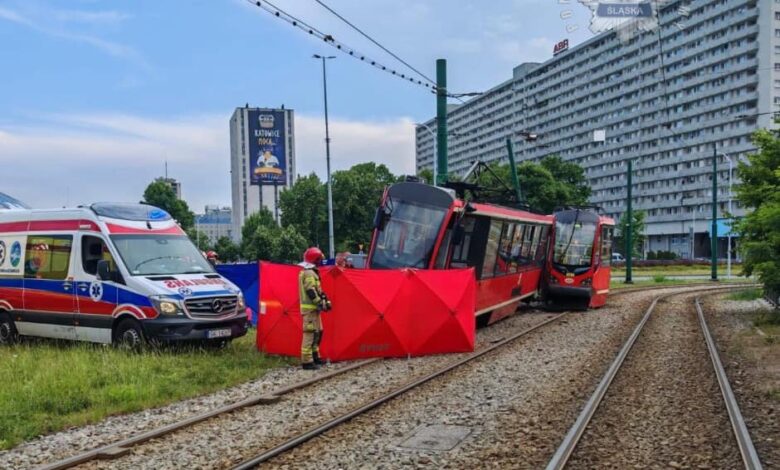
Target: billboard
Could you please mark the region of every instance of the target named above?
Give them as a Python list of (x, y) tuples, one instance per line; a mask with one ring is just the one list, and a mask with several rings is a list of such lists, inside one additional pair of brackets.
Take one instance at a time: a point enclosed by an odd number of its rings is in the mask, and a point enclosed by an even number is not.
[(279, 184), (284, 185), (287, 177), (286, 158), (286, 146), (285, 115), (284, 111), (278, 111), (249, 109), (247, 118), (249, 133), (250, 181), (251, 185)]

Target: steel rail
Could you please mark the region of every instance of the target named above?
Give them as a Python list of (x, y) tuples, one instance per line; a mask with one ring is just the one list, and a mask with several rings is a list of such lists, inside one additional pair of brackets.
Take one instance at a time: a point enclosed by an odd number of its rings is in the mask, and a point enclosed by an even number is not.
[(253, 468), (328, 431), (409, 391), (495, 350), (563, 317), (568, 314), (562, 313), (504, 339), (482, 350), (473, 353), (462, 359), (455, 361), (432, 373), (412, 381), (372, 401), (355, 408), (320, 425), (314, 427), (262, 453), (235, 466), (232, 470), (244, 470)]
[[(356, 363), (270, 392), (259, 396), (250, 398), (164, 426), (127, 438), (56, 461), (38, 466), (36, 470), (64, 470), (97, 459), (110, 459), (120, 457), (128, 453), (132, 447), (163, 436), (212, 418), (248, 407), (277, 402), (281, 396), (378, 361), (382, 358), (375, 358)], [(675, 288), (687, 288), (683, 285), (677, 286), (672, 285), (619, 289), (610, 295), (614, 296), (648, 290)], [(559, 318), (562, 314), (520, 333), (520, 335), (529, 333), (534, 329)], [(502, 340), (498, 345), (503, 345), (506, 340)]]
[(734, 289), (733, 285), (702, 288), (686, 290), (688, 291), (669, 293), (656, 297), (646, 311), (643, 317), (635, 328), (630, 336), (623, 346), (583, 408), (572, 426), (569, 430), (546, 467), (546, 470), (562, 470), (566, 465), (573, 452), (604, 397), (608, 389), (651, 315), (659, 301), (674, 296), (682, 295), (700, 291), (720, 291)]
[(720, 359), (718, 351), (706, 321), (698, 295), (695, 300), (695, 305), (699, 321), (707, 346), (729, 417), (745, 468), (749, 470), (759, 470), (763, 468), (738, 405), (737, 401), (729, 382), (724, 368)]
[(275, 403), (280, 400), (281, 396), (367, 365), (381, 360), (381, 358), (375, 358), (366, 360), (302, 381), (281, 388), (259, 396), (246, 399), (164, 426), (109, 444), (64, 459), (37, 467), (38, 470), (64, 470), (97, 459), (110, 459), (120, 457), (129, 452), (132, 447), (150, 440), (164, 436), (206, 420), (252, 406)]

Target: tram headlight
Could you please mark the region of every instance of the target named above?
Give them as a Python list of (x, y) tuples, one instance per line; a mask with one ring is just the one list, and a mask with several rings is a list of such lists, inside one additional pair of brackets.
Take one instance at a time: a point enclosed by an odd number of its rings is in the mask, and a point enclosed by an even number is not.
[(592, 284), (592, 278), (587, 278), (581, 281), (581, 286), (590, 287)]
[(559, 282), (557, 278), (553, 276), (550, 276), (549, 279), (549, 283), (552, 284), (558, 284)]

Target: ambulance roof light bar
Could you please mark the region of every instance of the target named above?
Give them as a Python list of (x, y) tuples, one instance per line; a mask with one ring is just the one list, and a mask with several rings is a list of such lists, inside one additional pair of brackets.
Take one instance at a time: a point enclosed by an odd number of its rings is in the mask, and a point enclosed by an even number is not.
[(165, 211), (157, 207), (145, 204), (129, 203), (94, 203), (89, 207), (96, 215), (110, 218), (134, 221), (167, 221), (173, 218)]

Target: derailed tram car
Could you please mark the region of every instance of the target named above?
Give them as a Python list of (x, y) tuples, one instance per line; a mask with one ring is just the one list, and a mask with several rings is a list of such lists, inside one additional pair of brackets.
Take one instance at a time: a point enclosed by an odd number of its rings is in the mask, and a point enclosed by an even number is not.
[(443, 269), (473, 267), (476, 275), (476, 315), (479, 326), (492, 323), (514, 312), (520, 301), (536, 294), (543, 271), (547, 244), (553, 221), (553, 217), (496, 205), (464, 201), (458, 198), (454, 190), (415, 182), (405, 182), (392, 185), (386, 190), (375, 220), (375, 228), (366, 266), (373, 269), (387, 269), (407, 267), (426, 269)]
[(544, 295), (547, 303), (560, 307), (579, 308), (583, 309), (600, 307), (605, 304), (611, 281), (612, 244), (615, 221), (611, 218), (599, 215), (593, 208), (568, 208), (555, 211), (553, 216), (555, 221), (552, 244), (548, 258), (546, 278), (543, 283)]

